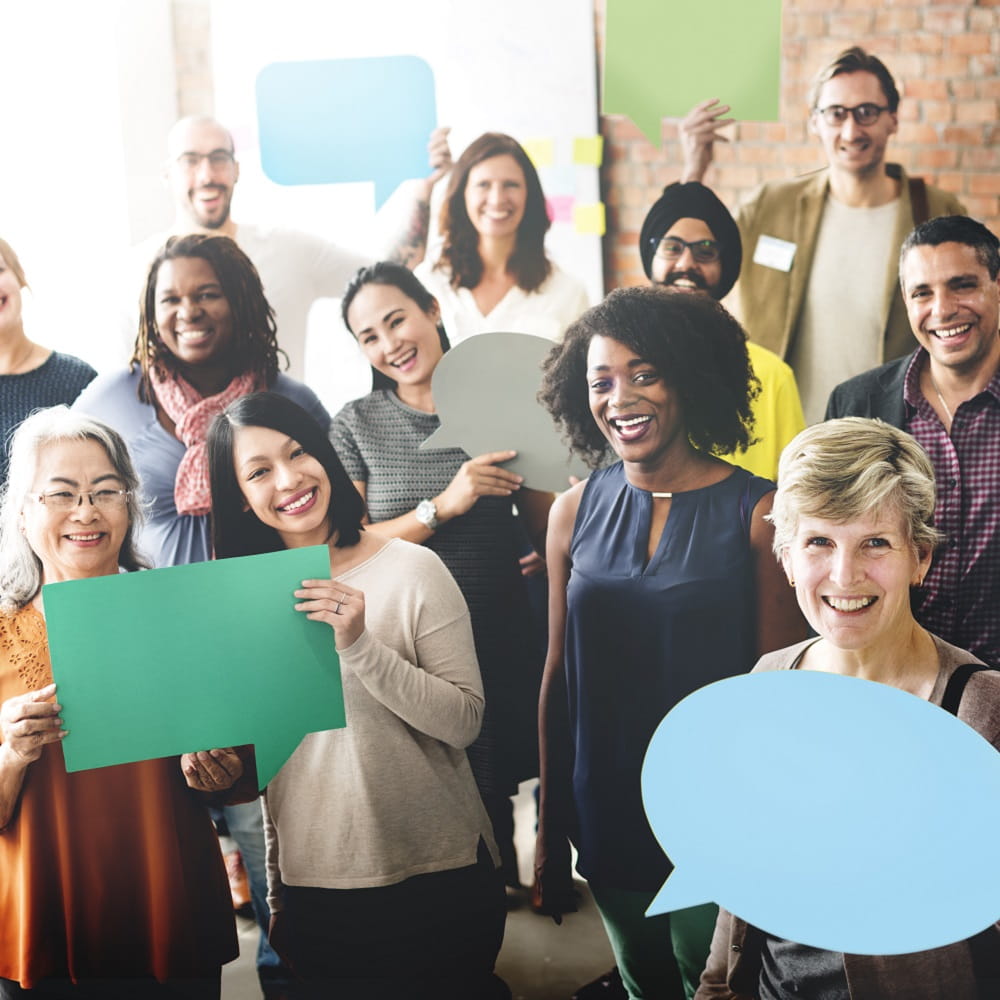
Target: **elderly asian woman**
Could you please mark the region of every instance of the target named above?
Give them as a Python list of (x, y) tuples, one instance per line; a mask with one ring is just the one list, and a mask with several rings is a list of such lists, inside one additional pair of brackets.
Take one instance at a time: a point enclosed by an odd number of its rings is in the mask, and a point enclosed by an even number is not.
[[(0, 998), (218, 998), (221, 966), (239, 952), (226, 876), (204, 795), (229, 789), (243, 773), (240, 757), (230, 749), (67, 773), (61, 743), (65, 735), (50, 666), (42, 585), (133, 571), (144, 565), (133, 544), (142, 511), (137, 501), (138, 479), (122, 439), (106, 426), (61, 406), (35, 413), (21, 424), (12, 441), (9, 478), (0, 509), (0, 966)], [(110, 611), (106, 620), (93, 622), (113, 641), (115, 620)], [(135, 650), (137, 669), (141, 669), (142, 650)]]
[[(983, 666), (978, 659), (925, 630), (911, 615), (910, 591), (921, 586), (939, 537), (932, 525), (935, 497), (933, 470), (927, 455), (909, 434), (878, 421), (848, 417), (812, 426), (793, 439), (783, 452), (772, 516), (775, 529), (774, 547), (803, 612), (818, 636), (762, 657), (754, 670), (806, 669), (838, 673), (885, 683), (941, 706), (957, 668), (965, 664)], [(961, 1000), (1000, 995), (983, 981), (1000, 950), (1000, 934), (994, 926), (970, 941), (905, 955), (871, 956), (833, 953), (777, 938), (721, 910), (697, 999), (820, 997), (831, 1000)], [(958, 697), (957, 715), (1000, 749), (1000, 673), (988, 669), (973, 671), (960, 691), (953, 683), (948, 700)], [(946, 863), (949, 847), (943, 846), (942, 856), (927, 863)]]

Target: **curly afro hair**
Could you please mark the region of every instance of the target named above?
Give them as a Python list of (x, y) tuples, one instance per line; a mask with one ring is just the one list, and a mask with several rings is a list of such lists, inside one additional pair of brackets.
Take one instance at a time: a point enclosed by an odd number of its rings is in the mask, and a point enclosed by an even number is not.
[(761, 391), (747, 354), (745, 333), (735, 318), (708, 296), (654, 286), (617, 289), (571, 324), (561, 342), (553, 347), (543, 365), (543, 382), (538, 397), (561, 428), (570, 446), (594, 469), (606, 458), (608, 443), (591, 414), (586, 373), (589, 344), (594, 336), (611, 337), (654, 366), (679, 400), (689, 440), (696, 449), (713, 455), (745, 450), (753, 441), (752, 402)]

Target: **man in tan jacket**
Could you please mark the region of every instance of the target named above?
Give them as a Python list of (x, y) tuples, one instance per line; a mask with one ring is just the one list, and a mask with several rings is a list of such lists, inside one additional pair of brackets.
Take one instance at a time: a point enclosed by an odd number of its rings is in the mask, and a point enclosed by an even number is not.
[[(887, 145), (898, 126), (899, 92), (890, 72), (878, 58), (852, 46), (819, 72), (810, 91), (809, 129), (821, 142), (828, 166), (822, 170), (787, 181), (766, 183), (752, 194), (736, 215), (745, 251), (738, 287), (738, 312), (752, 340), (772, 350), (791, 365), (796, 374), (807, 422), (821, 421), (830, 391), (840, 382), (870, 368), (908, 353), (912, 346), (906, 312), (899, 290), (896, 260), (902, 240), (915, 224), (938, 215), (964, 214), (964, 206), (953, 196), (907, 175), (900, 165), (885, 162)], [(681, 124), (685, 161), (684, 180), (701, 180), (710, 165), (719, 128), (732, 121), (722, 117), (730, 108), (711, 99), (696, 106)]]

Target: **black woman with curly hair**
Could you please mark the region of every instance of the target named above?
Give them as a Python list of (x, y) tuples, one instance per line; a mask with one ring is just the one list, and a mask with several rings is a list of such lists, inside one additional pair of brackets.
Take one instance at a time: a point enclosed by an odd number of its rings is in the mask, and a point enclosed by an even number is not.
[(204, 561), (211, 557), (209, 518), (210, 501), (204, 440), (211, 419), (235, 399), (252, 392), (270, 388), (296, 401), (328, 427), (330, 418), (312, 390), (280, 373), (275, 319), (253, 263), (229, 237), (194, 234), (170, 238), (153, 259), (140, 303), (141, 314), (138, 333), (128, 371), (98, 378), (78, 400), (75, 407), (104, 421), (122, 434), (136, 463), (151, 510), (140, 545), (157, 567)]
[[(758, 390), (749, 365), (743, 329), (720, 305), (708, 299), (654, 287), (620, 289), (579, 318), (548, 356), (540, 397), (573, 445), (597, 471), (558, 498), (551, 510), (547, 546), (550, 587), (550, 637), (540, 707), (542, 790), (536, 858), (536, 894), (544, 908), (558, 914), (567, 888), (557, 860), (565, 856), (568, 836), (578, 848), (578, 872), (587, 878), (607, 929), (627, 992), (638, 998), (692, 996), (707, 955), (716, 914), (712, 905), (649, 919), (643, 915), (671, 868), (647, 824), (641, 800), (639, 770), (654, 727), (679, 700), (705, 684), (750, 670), (758, 655), (805, 636), (804, 624), (771, 554), (773, 530), (763, 518), (770, 512), (774, 485), (714, 456), (746, 447), (752, 439), (751, 401)], [(606, 465), (609, 447), (620, 460)]]
[[(298, 403), (327, 429), (331, 418), (311, 389), (279, 372), (280, 349), (277, 342), (275, 318), (254, 265), (234, 241), (225, 236), (196, 234), (171, 237), (153, 259), (140, 301), (140, 323), (129, 370), (98, 377), (78, 399), (74, 408), (97, 418), (118, 431), (126, 442), (141, 479), (143, 497), (150, 507), (138, 546), (157, 568), (211, 559), (210, 492), (205, 438), (213, 418), (235, 400), (256, 391), (270, 389)], [(264, 839), (259, 802), (223, 807), (228, 829), (238, 846), (247, 871), (253, 909), (263, 934), (258, 953), (258, 971), (263, 977), (279, 970), (278, 958), (265, 942), (268, 921)]]

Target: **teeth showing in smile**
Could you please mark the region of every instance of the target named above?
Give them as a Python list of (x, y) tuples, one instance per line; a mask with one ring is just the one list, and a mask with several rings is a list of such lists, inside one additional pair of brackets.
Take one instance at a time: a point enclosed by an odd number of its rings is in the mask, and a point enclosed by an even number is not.
[(291, 503), (281, 506), (279, 509), (286, 512), (290, 511), (294, 511), (302, 507), (312, 500), (315, 494), (315, 490), (310, 490), (308, 493)]
[(98, 532), (99, 533), (79, 534), (70, 534), (66, 536), (72, 541), (85, 542), (94, 541), (102, 537), (102, 533)]
[(949, 339), (963, 334), (972, 328), (972, 324), (968, 323), (958, 327), (946, 330), (938, 329), (931, 331), (933, 335), (940, 339)]
[(639, 416), (628, 418), (612, 418), (611, 423), (615, 426), (622, 429), (630, 429), (646, 423), (650, 421), (651, 417), (647, 415), (645, 416)]
[(870, 606), (875, 603), (876, 597), (850, 598), (823, 597), (823, 601), (835, 610), (845, 612), (851, 612), (861, 610)]
[(175, 332), (179, 340), (196, 340), (204, 338), (208, 333), (208, 331), (199, 329), (188, 329), (190, 330), (179, 331)]
[(392, 367), (400, 367), (406, 364), (414, 358), (416, 354), (416, 348), (413, 348), (398, 360), (391, 363)]

